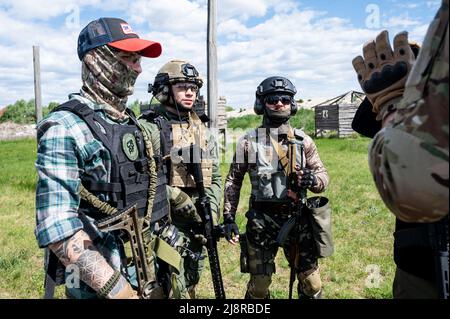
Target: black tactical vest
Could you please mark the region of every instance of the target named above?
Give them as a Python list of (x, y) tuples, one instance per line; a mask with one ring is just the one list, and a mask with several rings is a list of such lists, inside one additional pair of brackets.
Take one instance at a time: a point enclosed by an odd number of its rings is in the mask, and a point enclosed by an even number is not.
[[(87, 125), (96, 139), (100, 140), (109, 152), (111, 159), (111, 177), (109, 183), (98, 182), (90, 176), (84, 175), (80, 176), (82, 184), (86, 189), (101, 199), (107, 198), (107, 202), (112, 206), (120, 210), (135, 204), (137, 204), (140, 218), (146, 215), (148, 203), (148, 193), (149, 183), (148, 162), (143, 135), (137, 123), (135, 116), (131, 114), (128, 124), (111, 124), (102, 118), (92, 109), (86, 105), (76, 100), (71, 100), (54, 109), (53, 111), (69, 111), (80, 117)], [(166, 189), (166, 180), (162, 168), (157, 166), (157, 186), (152, 211), (152, 223), (168, 215), (169, 211)], [(96, 219), (103, 218), (104, 214), (85, 201), (81, 199), (79, 210), (87, 215)], [(157, 165), (161, 166), (161, 161), (156, 159)]]

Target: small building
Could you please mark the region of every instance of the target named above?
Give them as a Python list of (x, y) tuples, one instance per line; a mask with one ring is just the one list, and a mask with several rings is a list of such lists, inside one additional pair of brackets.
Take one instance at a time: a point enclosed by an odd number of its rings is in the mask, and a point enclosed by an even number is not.
[(339, 137), (346, 137), (351, 136), (354, 132), (351, 126), (352, 121), (357, 109), (364, 99), (366, 94), (355, 91), (350, 91), (337, 97), (325, 101), (314, 106), (315, 114), (315, 136), (323, 136), (325, 132), (332, 131), (336, 131), (338, 136)]

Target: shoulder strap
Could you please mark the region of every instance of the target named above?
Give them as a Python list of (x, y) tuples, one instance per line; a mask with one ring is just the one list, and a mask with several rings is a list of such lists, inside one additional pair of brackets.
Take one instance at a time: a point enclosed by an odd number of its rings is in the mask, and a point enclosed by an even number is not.
[(68, 111), (73, 113), (77, 115), (81, 118), (95, 112), (93, 110), (86, 105), (75, 99), (72, 99), (54, 108), (51, 112), (62, 111)]
[(108, 136), (101, 132), (100, 128), (94, 121), (102, 122), (100, 123), (105, 126), (111, 125), (95, 114), (95, 111), (85, 104), (75, 99), (72, 99), (67, 102), (62, 104), (54, 109), (52, 111), (68, 111), (73, 113), (78, 116), (87, 124), (91, 131), (94, 136), (101, 141), (110, 152), (112, 151), (112, 141), (109, 140)]

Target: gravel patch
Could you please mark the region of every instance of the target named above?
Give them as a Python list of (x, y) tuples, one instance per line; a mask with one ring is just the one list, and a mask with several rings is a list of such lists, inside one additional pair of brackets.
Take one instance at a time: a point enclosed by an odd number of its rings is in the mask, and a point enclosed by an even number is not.
[(0, 140), (11, 140), (24, 138), (29, 137), (36, 137), (36, 124), (19, 124), (11, 122), (6, 122), (4, 123), (0, 123)]

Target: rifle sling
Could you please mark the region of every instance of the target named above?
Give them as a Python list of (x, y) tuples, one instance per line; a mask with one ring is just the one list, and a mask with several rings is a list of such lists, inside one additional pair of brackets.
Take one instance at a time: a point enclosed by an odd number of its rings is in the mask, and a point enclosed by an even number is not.
[(163, 240), (158, 237), (156, 237), (152, 244), (153, 245), (153, 249), (157, 257), (176, 269), (177, 272), (180, 273), (180, 271), (181, 255), (175, 249)]
[[(269, 134), (269, 137), (272, 144), (278, 157), (280, 163), (287, 177), (289, 174), (295, 170), (295, 167), (290, 167), (293, 166), (289, 163), (295, 163), (295, 160), (294, 161), (290, 161), (288, 156), (288, 152), (283, 150), (283, 149), (279, 143)], [(290, 128), (288, 132), (288, 139), (290, 140), (295, 138), (294, 134), (292, 129)], [(295, 159), (295, 153), (293, 157)]]

